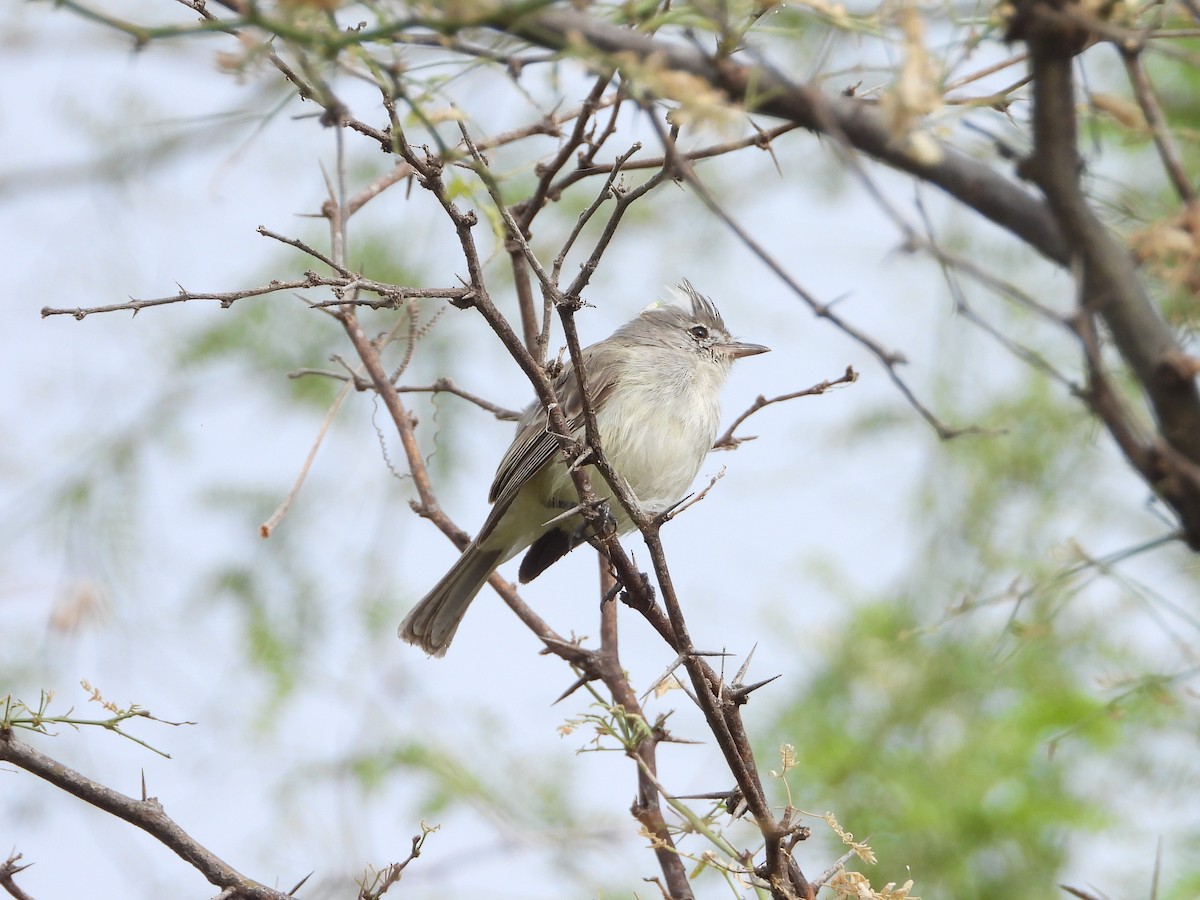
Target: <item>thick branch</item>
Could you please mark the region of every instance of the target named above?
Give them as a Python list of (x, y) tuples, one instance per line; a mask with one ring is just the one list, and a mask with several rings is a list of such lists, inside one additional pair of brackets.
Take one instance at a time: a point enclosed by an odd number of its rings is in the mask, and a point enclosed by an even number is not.
[(696, 46), (673, 43), (596, 19), (587, 13), (557, 8), (496, 26), (536, 44), (560, 50), (583, 48), (613, 56), (620, 54), (663, 68), (692, 74), (723, 90), (733, 102), (744, 104), (748, 109), (795, 123), (823, 135), (834, 128), (855, 148), (889, 166), (937, 186), (1058, 263), (1067, 263), (1069, 251), (1060, 229), (1045, 203), (1017, 182), (947, 145), (940, 145), (937, 158), (918, 158), (898, 142), (876, 110), (859, 99), (827, 95), (818, 89), (795, 84), (771, 67), (744, 65), (727, 60), (714, 60)]
[(1035, 102), (1035, 156), (1029, 173), (1045, 193), (1045, 202), (1025, 190), (1019, 183), (943, 144), (936, 153), (918, 156), (898, 142), (874, 107), (854, 98), (828, 96), (815, 88), (796, 84), (766, 65), (749, 66), (711, 57), (697, 46), (677, 44), (605, 22), (577, 10), (550, 9), (516, 20), (496, 19), (491, 26), (538, 44), (563, 51), (584, 50), (606, 67), (630, 59), (646, 65), (694, 75), (723, 90), (733, 102), (845, 140), (851, 146), (889, 166), (937, 186), (1061, 265), (1080, 257), (1088, 305), (1100, 315), (1148, 397), (1166, 446), (1161, 475), (1150, 482), (1181, 516), (1189, 544), (1200, 550), (1200, 487), (1190, 475), (1193, 465), (1173, 465), (1175, 455), (1191, 464), (1200, 463), (1200, 396), (1189, 360), (1141, 285), (1129, 255), (1088, 207), (1079, 183), (1080, 163), (1075, 144), (1075, 117), (1070, 62), (1089, 36), (1080, 25), (1036, 0), (1029, 0), (1020, 8), (1013, 34), (1029, 41)]
[[(1079, 269), (1083, 303), (1102, 318), (1120, 352), (1150, 401), (1159, 431), (1169, 447), (1192, 464), (1200, 464), (1200, 395), (1185, 353), (1139, 279), (1131, 257), (1090, 208), (1080, 183), (1082, 163), (1078, 153), (1072, 61), (1087, 32), (1051, 12), (1045, 16), (1040, 2), (1032, 2), (1020, 11), (1020, 34), (1029, 45), (1034, 97), (1034, 151), (1022, 169), (1043, 191)], [(1200, 550), (1200, 485), (1185, 468), (1170, 463), (1170, 454), (1163, 457), (1159, 475), (1148, 479), (1181, 518), (1189, 545)]]
[(135, 825), (154, 837), (199, 871), (210, 883), (224, 889), (225, 896), (257, 900), (288, 900), (288, 895), (258, 883), (238, 872), (189, 835), (164, 812), (160, 803), (154, 798), (135, 800), (94, 781), (47, 756), (15, 737), (11, 729), (0, 728), (0, 760), (8, 762), (37, 776), (99, 809)]

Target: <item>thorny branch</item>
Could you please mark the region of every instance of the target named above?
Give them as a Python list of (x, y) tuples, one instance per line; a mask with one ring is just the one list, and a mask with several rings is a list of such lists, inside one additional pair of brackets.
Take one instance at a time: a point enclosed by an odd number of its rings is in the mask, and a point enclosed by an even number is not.
[[(694, 897), (687, 874), (663, 815), (660, 795), (655, 778), (657, 771), (657, 744), (668, 736), (661, 722), (651, 726), (620, 662), (618, 635), (618, 605), (610, 599), (602, 599), (601, 614), (600, 647), (597, 657), (599, 676), (611, 694), (614, 703), (622, 707), (624, 715), (638, 718), (647, 725), (645, 738), (629, 751), (638, 766), (638, 791), (631, 813), (653, 839), (652, 846), (669, 888), (671, 897), (679, 900)], [(600, 567), (600, 590), (602, 598), (609, 598), (618, 586), (604, 557), (598, 556)]]
[[(665, 620), (611, 529), (607, 528), (585, 467), (571, 466), (571, 476), (580, 495), (580, 512), (591, 526), (631, 602), (683, 658), (704, 713), (766, 842), (766, 880), (777, 897), (814, 895), (783, 847), (789, 830), (781, 827), (768, 806), (736, 702), (718, 675), (703, 660), (690, 640), (657, 532), (663, 522), (642, 512), (623, 480), (605, 460), (600, 442), (573, 318), (580, 294), (628, 206), (667, 177), (667, 169), (638, 188), (621, 195), (581, 272), (566, 290), (559, 289), (526, 243), (523, 232), (503, 203), (481, 157), (464, 128), (462, 136), (475, 162), (475, 167), (507, 225), (507, 238), (520, 248), (523, 263), (528, 265), (558, 309), (584, 401), (586, 446), (590, 465), (601, 474), (647, 540), (667, 614)], [(581, 448), (568, 429), (548, 376), (489, 297), (472, 231), (477, 219), (449, 198), (442, 177), (443, 161), (427, 150), (421, 155), (407, 142), (398, 120), (393, 116), (393, 133), (398, 152), (416, 169), (421, 186), (434, 195), (455, 227), (467, 266), (470, 304), (479, 311), (529, 378), (547, 412), (550, 430), (559, 436), (565, 459), (580, 459)], [(399, 399), (386, 379), (375, 377), (374, 382), (389, 409), (399, 408)], [(418, 484), (420, 514), (432, 516), (433, 502), (425, 482)], [(412, 429), (402, 410), (393, 414), (407, 449)], [(546, 640), (549, 651), (562, 654), (562, 644)], [(576, 658), (596, 664), (578, 648), (571, 648)], [(364, 353), (364, 340), (354, 337), (356, 349)], [(419, 454), (409, 453), (409, 460), (419, 462)]]
[[(529, 377), (570, 459), (589, 452), (591, 465), (609, 484), (647, 539), (665, 609), (659, 606), (645, 581), (605, 523), (585, 466), (572, 468), (584, 518), (590, 521), (629, 606), (640, 611), (683, 661), (698, 700), (767, 844), (762, 877), (777, 898), (812, 897), (813, 891), (789, 856), (795, 834), (776, 820), (768, 804), (740, 716), (743, 699), (707, 664), (691, 641), (667, 566), (658, 531), (669, 517), (651, 517), (641, 510), (623, 480), (604, 458), (574, 319), (582, 294), (630, 206), (672, 177), (681, 154), (665, 157), (652, 176), (631, 188), (618, 183), (622, 165), (640, 149), (636, 145), (611, 165), (596, 164), (596, 153), (615, 131), (616, 106), (606, 125), (597, 128), (593, 116), (607, 105), (608, 78), (599, 78), (561, 152), (540, 172), (538, 186), (529, 203), (507, 208), (482, 154), (485, 142), (474, 142), (463, 127), (463, 142), (505, 223), (515, 262), (536, 275), (545, 299), (545, 312), (557, 309), (583, 390), (587, 424), (583, 444), (570, 436), (543, 364), (548, 315), (537, 330), (528, 298), (522, 300), (523, 342), (488, 296), (482, 260), (471, 233), (477, 217), (451, 200), (442, 176), (446, 165), (458, 163), (445, 148), (438, 153), (411, 147), (392, 105), (399, 92), (384, 97), (392, 121), (385, 140), (402, 161), (353, 197), (347, 195), (343, 133), (347, 129), (368, 133), (378, 141), (385, 133), (357, 124), (324, 78), (304, 59), (285, 73), (305, 97), (325, 106), (324, 124), (337, 128), (338, 166), (327, 179), (329, 197), (321, 210), (329, 225), (329, 253), (262, 227), (260, 234), (302, 252), (332, 270), (328, 275), (310, 271), (300, 278), (233, 292), (203, 293), (181, 290), (174, 296), (89, 308), (43, 310), (43, 315), (72, 315), (81, 319), (93, 313), (144, 308), (194, 300), (214, 300), (227, 307), (242, 299), (285, 291), (327, 288), (334, 299), (311, 303), (338, 319), (362, 364), (363, 378), (349, 371), (344, 377), (348, 387), (370, 387), (380, 398), (397, 430), (417, 497), (412, 506), (461, 548), (468, 538), (440, 508), (416, 438), (415, 422), (401, 399), (403, 392), (382, 363), (382, 342), (369, 338), (359, 319), (359, 307), (396, 307), (418, 298), (441, 298), (479, 311)], [(468, 276), (462, 289), (406, 288), (375, 281), (351, 270), (347, 264), (348, 218), (389, 187), (410, 179), (438, 200), (459, 236)], [(602, 680), (626, 715), (643, 717), (640, 704), (621, 667), (616, 644), (616, 603), (604, 603), (600, 650), (589, 650), (561, 638), (520, 599), (513, 587), (495, 574), (491, 583), (551, 652), (571, 663), (587, 680)], [(632, 753), (638, 762), (639, 796), (632, 812), (654, 838), (654, 848), (672, 897), (691, 897), (689, 880), (660, 807), (661, 788), (656, 777), (655, 746), (668, 734), (657, 725)], [(572, 231), (550, 277), (526, 239), (535, 216), (575, 181), (596, 173), (606, 176), (600, 191)], [(581, 238), (582, 228), (608, 198), (615, 200), (597, 239), (570, 285), (560, 289), (557, 279), (568, 251)], [(237, 881), (229, 896), (275, 896), (204, 859), (196, 859), (226, 882)], [(726, 149), (752, 145), (769, 147), (769, 138), (760, 133), (751, 141), (730, 142)], [(582, 149), (576, 171), (561, 175), (573, 151)], [(377, 295), (379, 301), (361, 301), (361, 293)], [(480, 398), (452, 390), (482, 406)], [(449, 381), (433, 387), (452, 391)], [(718, 152), (711, 148), (697, 152), (707, 156)]]
[[(1041, 195), (946, 144), (927, 156), (908, 152), (870, 102), (795, 83), (766, 64), (745, 65), (701, 49), (600, 20), (582, 9), (539, 8), (518, 17), (510, 10), (482, 14), (468, 24), (514, 35), (554, 53), (500, 52), (463, 38), (451, 23), (435, 35), (412, 31), (430, 23), (413, 19), (355, 33), (331, 32), (320, 46), (326, 54), (378, 40), (424, 46), (502, 64), (515, 82), (524, 66), (577, 54), (600, 73), (581, 107), (492, 139), (472, 141), (464, 124), (461, 144), (434, 152), (409, 145), (392, 104), (405, 95), (398, 88), (385, 95), (391, 126), (380, 130), (353, 117), (309, 58), (290, 64), (271, 49), (268, 58), (303, 98), (324, 106), (323, 123), (367, 136), (402, 160), (353, 197), (347, 196), (340, 153), (337, 184), (323, 210), (330, 223), (331, 254), (263, 229), (261, 233), (311, 256), (334, 271), (235, 292), (197, 293), (88, 308), (42, 310), (45, 316), (132, 310), (190, 300), (214, 300), (226, 306), (245, 298), (290, 290), (329, 289), (335, 299), (312, 303), (335, 314), (363, 364), (366, 378), (323, 372), (379, 394), (399, 434), (418, 497), (412, 507), (461, 547), (468, 538), (439, 507), (402, 393), (447, 390), (503, 418), (513, 414), (441, 381), (429, 387), (400, 386), (382, 363), (382, 346), (363, 332), (358, 307), (396, 307), (414, 298), (438, 298), (479, 311), (527, 375), (561, 440), (564, 458), (577, 459), (584, 453), (632, 517), (649, 548), (662, 602), (661, 607), (612, 533), (607, 533), (586, 468), (573, 468), (582, 515), (593, 524), (626, 604), (638, 611), (677, 653), (743, 797), (765, 838), (763, 877), (776, 897), (812, 897), (819, 882), (808, 884), (790, 856), (799, 834), (768, 807), (739, 711), (746, 696), (716, 673), (691, 642), (658, 535), (667, 517), (647, 517), (603, 456), (574, 320), (585, 289), (630, 204), (667, 179), (684, 179), (749, 244), (754, 242), (712, 199), (690, 163), (752, 145), (770, 150), (772, 137), (799, 127), (830, 136), (886, 165), (935, 185), (1079, 276), (1079, 309), (1066, 323), (1078, 334), (1088, 375), (1086, 398), (1132, 464), (1179, 513), (1192, 546), (1200, 549), (1200, 404), (1195, 385), (1196, 361), (1188, 358), (1144, 291), (1127, 256), (1089, 208), (1080, 184), (1071, 59), (1086, 42), (1109, 39), (1122, 51), (1131, 84), (1175, 191), (1186, 204), (1197, 200), (1139, 56), (1144, 41), (1126, 31), (1035, 0), (1023, 0), (1009, 36), (1028, 43), (1035, 113), (1033, 154), (1020, 171), (1041, 189)], [(406, 288), (372, 281), (346, 267), (346, 220), (366, 203), (404, 180), (435, 196), (457, 232), (468, 274), (461, 289)], [(630, 90), (663, 134), (663, 157), (633, 159), (637, 147), (608, 164), (596, 161), (628, 94), (617, 74), (630, 60), (697, 77), (752, 110), (785, 123), (750, 137), (683, 154), (654, 117), (652, 98), (642, 89)], [(514, 329), (495, 306), (486, 287), (483, 261), (472, 236), (476, 215), (450, 198), (442, 173), (447, 166), (468, 166), (483, 180), (501, 217), (519, 298), (520, 328)], [(580, 670), (583, 681), (600, 679), (629, 715), (642, 715), (620, 668), (613, 603), (603, 603), (600, 650), (589, 650), (559, 638), (497, 574), (490, 582), (547, 647)], [(506, 205), (484, 155), (491, 147), (536, 135), (559, 136), (559, 150), (536, 170), (536, 185), (525, 200)], [(529, 244), (536, 215), (575, 183), (603, 174), (604, 182), (547, 271)], [(638, 746), (639, 794), (634, 813), (659, 842), (655, 847), (672, 896), (691, 895), (660, 808), (653, 750), (665, 730)], [(583, 443), (568, 434), (544, 365), (553, 309), (557, 311), (583, 390), (586, 432)], [(1147, 394), (1161, 433), (1146, 434), (1114, 389), (1103, 365), (1096, 319), (1104, 323)], [(211, 32), (263, 28), (304, 47), (307, 37), (250, 5), (218, 0), (239, 18), (221, 22), (197, 0), (187, 0)], [(564, 261), (588, 222), (611, 199), (616, 201), (600, 236), (571, 285), (559, 284)], [(744, 420), (769, 404), (822, 392), (854, 378), (850, 369), (842, 378), (777, 398), (760, 397), (715, 443), (727, 450), (750, 438), (734, 437)], [(815, 310), (875, 352), (893, 377), (900, 358), (834, 315), (790, 281)], [(621, 183), (621, 175), (640, 169), (656, 173), (632, 191)], [(172, 32), (124, 27), (138, 43)], [(954, 432), (908, 395), (943, 435)], [(530, 273), (543, 291), (540, 322)], [(612, 112), (603, 126), (596, 114), (607, 107)]]
[(815, 396), (827, 393), (835, 387), (856, 382), (859, 376), (852, 367), (848, 367), (843, 375), (835, 379), (823, 381), (806, 389), (777, 396), (769, 399), (762, 395), (758, 396), (751, 406), (740, 414), (723, 434), (713, 444), (713, 450), (728, 450), (735, 449), (742, 443), (757, 439), (753, 437), (734, 437), (735, 430), (751, 416), (767, 406), (809, 396)]
[(313, 303), (314, 307), (349, 304), (368, 306), (374, 308), (397, 308), (409, 300), (422, 298), (461, 299), (468, 293), (464, 288), (412, 288), (380, 282), (353, 274), (329, 276), (308, 270), (301, 279), (274, 280), (265, 285), (236, 291), (212, 293), (191, 291), (181, 288), (177, 294), (171, 296), (84, 308), (57, 308), (45, 307), (40, 311), (43, 317), (66, 315), (82, 320), (89, 315), (120, 311), (131, 311), (135, 314), (143, 309), (191, 301), (217, 301), (222, 308), (229, 308), (236, 302), (247, 298), (321, 287), (329, 287), (347, 293), (359, 291), (376, 294), (381, 298), (377, 301), (339, 300), (334, 303)]
[(667, 41), (599, 20), (583, 11), (555, 8), (495, 26), (539, 45), (566, 51), (584, 45), (602, 59), (625, 56), (643, 62), (651, 60), (666, 70), (697, 76), (720, 90), (733, 102), (742, 103), (756, 112), (788, 121), (822, 134), (832, 122), (856, 149), (890, 166), (936, 186), (1014, 234), (1051, 259), (1066, 261), (1067, 251), (1058, 225), (1040, 200), (986, 165), (947, 145), (940, 146), (938, 154), (925, 157), (908, 152), (872, 105), (851, 97), (831, 96), (814, 87), (795, 84), (780, 72), (765, 65), (745, 65), (710, 55), (697, 46)]
[[(815, 889), (805, 881), (782, 844), (789, 831), (778, 824), (767, 802), (740, 715), (740, 704), (731, 700), (728, 687), (701, 657), (691, 640), (667, 565), (659, 533), (665, 519), (648, 516), (640, 507), (627, 485), (604, 457), (574, 318), (581, 293), (629, 205), (666, 179), (670, 170), (665, 167), (658, 175), (633, 191), (618, 196), (617, 204), (587, 261), (570, 287), (560, 292), (509, 219), (509, 238), (519, 242), (528, 263), (546, 289), (554, 293), (572, 363), (581, 386), (585, 437), (590, 460), (636, 525), (647, 543), (667, 615), (666, 624), (658, 616), (648, 617), (671, 646), (683, 659), (701, 708), (765, 840), (767, 882), (775, 895), (812, 897)], [(579, 492), (583, 514), (595, 531), (634, 608), (643, 611), (654, 607), (652, 598), (647, 596), (642, 575), (633, 566), (611, 530), (605, 532), (586, 473), (579, 467), (571, 468)], [(546, 382), (539, 387), (553, 430), (562, 437), (567, 458), (579, 458), (550, 385)], [(480, 308), (527, 373), (531, 367), (521, 357), (529, 356), (493, 308)], [(534, 370), (535, 380), (545, 382), (545, 373)], [(466, 249), (468, 260), (475, 253)]]
[(16, 900), (35, 900), (31, 896), (17, 885), (14, 880), (14, 876), (28, 868), (33, 864), (18, 865), (23, 855), (14, 851), (0, 867), (0, 887)]
[[(1150, 301), (1127, 256), (1089, 208), (1080, 189), (1071, 60), (1094, 35), (1120, 46), (1127, 59), (1144, 44), (1144, 38), (1078, 11), (1035, 0), (1018, 3), (1008, 38), (1027, 41), (1034, 101), (1034, 154), (1022, 172), (1041, 187), (1045, 200), (1033, 196), (1015, 182), (944, 144), (928, 155), (910, 153), (869, 105), (854, 98), (829, 96), (817, 88), (796, 84), (765, 64), (749, 66), (707, 54), (698, 47), (674, 43), (597, 20), (583, 11), (552, 9), (496, 26), (538, 45), (562, 49), (586, 46), (601, 59), (632, 58), (703, 79), (737, 102), (820, 133), (835, 133), (860, 152), (938, 187), (1062, 265), (1081, 255), (1087, 302), (1100, 314), (1154, 409), (1161, 434), (1155, 469), (1146, 479), (1180, 516), (1190, 546), (1200, 550), (1200, 487), (1190, 472), (1200, 461), (1200, 395), (1195, 382), (1196, 369)], [(1158, 127), (1156, 98), (1142, 85), (1143, 71), (1133, 63), (1130, 75), (1168, 170), (1182, 196), (1190, 201), (1194, 191), (1175, 163), (1175, 152)]]
[[(396, 385), (395, 389), (400, 393), (448, 393), (459, 397), (488, 412), (501, 421), (517, 421), (520, 417), (519, 411), (502, 407), (480, 396), (461, 388), (449, 378), (438, 378), (433, 384), (423, 386), (411, 385)], [(288, 378), (299, 378), (309, 376), (318, 376), (349, 383), (358, 391), (373, 390), (373, 384), (351, 372), (342, 372), (306, 367), (289, 373)]]
[(223, 889), (231, 900), (287, 900), (287, 894), (261, 884), (243, 875), (192, 837), (167, 815), (156, 798), (143, 796), (140, 800), (116, 792), (47, 756), (16, 737), (11, 728), (0, 728), (0, 761), (10, 763), (46, 781), (64, 791), (147, 832), (196, 869), (212, 884)]

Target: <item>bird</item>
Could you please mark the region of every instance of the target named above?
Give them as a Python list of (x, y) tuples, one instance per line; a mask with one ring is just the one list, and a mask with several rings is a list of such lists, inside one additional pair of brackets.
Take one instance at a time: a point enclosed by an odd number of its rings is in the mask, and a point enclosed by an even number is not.
[[(720, 393), (734, 360), (767, 352), (768, 346), (733, 340), (715, 304), (685, 279), (675, 289), (675, 298), (688, 305), (655, 303), (605, 339), (583, 349), (582, 359), (603, 453), (648, 515), (665, 512), (684, 496), (717, 435), (721, 414)], [(493, 505), (481, 529), (450, 569), (401, 622), (398, 637), (437, 658), (445, 654), (471, 602), (498, 566), (527, 550), (518, 570), (519, 581), (526, 584), (591, 536), (588, 527), (577, 510), (580, 500), (544, 406), (537, 400), (522, 411), (514, 439), (498, 465), (487, 499)], [(568, 365), (553, 383), (560, 409), (574, 438), (584, 438), (583, 402), (575, 368)], [(603, 479), (592, 478), (593, 490), (607, 502), (619, 535), (632, 530), (633, 522)]]

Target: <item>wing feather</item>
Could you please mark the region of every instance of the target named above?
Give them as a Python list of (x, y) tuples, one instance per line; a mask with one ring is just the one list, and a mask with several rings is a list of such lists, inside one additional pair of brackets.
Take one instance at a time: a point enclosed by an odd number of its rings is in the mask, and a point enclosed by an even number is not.
[[(479, 540), (486, 537), (524, 486), (554, 459), (559, 449), (558, 438), (551, 432), (548, 415), (539, 400), (524, 409), (513, 441), (499, 464), (489, 494), (492, 509), (480, 532)], [(617, 353), (610, 345), (602, 343), (584, 349), (583, 358), (595, 408), (599, 410), (610, 395), (615, 383), (615, 364)], [(569, 367), (554, 381), (554, 389), (570, 432), (574, 434), (583, 428), (582, 400), (574, 367)]]

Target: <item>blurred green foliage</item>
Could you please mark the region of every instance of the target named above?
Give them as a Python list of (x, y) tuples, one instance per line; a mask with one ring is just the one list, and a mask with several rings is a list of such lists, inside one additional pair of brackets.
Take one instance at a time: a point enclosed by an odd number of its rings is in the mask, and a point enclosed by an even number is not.
[[(781, 743), (794, 744), (798, 765), (788, 776), (794, 802), (814, 812), (832, 809), (846, 828), (868, 839), (880, 863), (862, 869), (876, 883), (895, 880), (906, 867), (922, 897), (1057, 898), (1062, 867), (1102, 835), (1118, 830), (1140, 846), (1153, 848), (1156, 836), (1124, 821), (1126, 784), (1170, 797), (1182, 774), (1166, 776), (1145, 766), (1160, 743), (1194, 740), (1200, 729), (1200, 711), (1189, 693), (1189, 673), (1124, 641), (1114, 610), (1136, 628), (1149, 609), (1164, 631), (1191, 627), (1184, 612), (1172, 617), (1166, 603), (1110, 564), (1061, 537), (1104, 524), (1145, 540), (1148, 549), (1170, 541), (1165, 526), (1149, 515), (1141, 523), (1117, 518), (1104, 485), (1112, 449), (1068, 393), (1038, 370), (991, 384), (981, 345), (960, 339), (943, 341), (937, 406), (950, 420), (980, 424), (991, 431), (929, 446), (920, 490), (910, 499), (914, 564), (890, 591), (863, 598), (835, 575), (829, 584), (849, 610), (844, 622), (812, 644), (810, 680), (783, 707), (759, 753), (770, 760)], [(1177, 848), (1200, 842), (1200, 834), (1172, 832), (1173, 872), (1184, 873), (1165, 896), (1190, 897), (1184, 885), (1195, 883), (1195, 861), (1180, 860)], [(851, 429), (860, 439), (918, 425), (867, 413)], [(1122, 888), (1147, 890), (1154, 873), (1150, 855)], [(1023, 313), (990, 311), (1015, 327)]]
[[(1187, 678), (1117, 641), (1123, 621), (1104, 621), (1116, 598), (1158, 613), (1161, 599), (1067, 546), (1063, 536), (1129, 513), (1106, 492), (1105, 477), (1120, 466), (1085, 408), (1060, 384), (1032, 369), (994, 379), (957, 323), (937, 344), (935, 409), (949, 420), (976, 422), (995, 433), (962, 437), (930, 449), (923, 484), (912, 501), (912, 567), (889, 592), (864, 598), (844, 588), (845, 619), (806, 650), (811, 679), (784, 707), (762, 741), (764, 761), (781, 742), (795, 745), (798, 764), (789, 777), (795, 802), (818, 813), (825, 808), (874, 846), (881, 861), (872, 880), (889, 881), (906, 865), (923, 897), (1050, 898), (1071, 850), (1120, 825), (1121, 774), (1144, 790), (1165, 791), (1196, 774), (1151, 771), (1156, 742), (1195, 746), (1200, 726)], [(331, 764), (340, 776), (348, 772), (366, 797), (409, 775), (420, 778), (420, 807), (429, 814), (481, 809), (504, 833), (553, 835), (568, 870), (595, 823), (572, 803), (573, 771), (561, 771), (496, 738), (511, 724), (476, 710), (457, 710), (456, 719), (477, 718), (471, 746), (451, 745), (433, 730), (372, 722), (379, 745), (347, 753)], [(315, 571), (305, 544), (325, 536), (318, 528), (280, 531), (260, 553), (225, 560), (191, 591), (193, 610), (214, 600), (236, 610), (244, 658), (266, 684), (266, 703), (246, 705), (261, 722), (303, 688), (330, 615), (328, 574)], [(318, 421), (342, 385), (328, 376), (286, 377), (301, 367), (342, 371), (332, 356), (349, 352), (339, 324), (319, 310), (298, 309), (308, 300), (329, 300), (328, 292), (310, 291), (303, 297), (247, 298), (179, 338), (175, 375), (200, 380), (215, 367), (230, 366), (284, 410)], [(87, 468), (65, 474), (48, 506), (70, 521), (81, 543), (121, 540), (136, 559), (134, 508), (138, 504), (144, 451), (168, 429), (152, 405), (132, 428), (97, 443)], [(795, 58), (796, 66), (833, 90), (886, 81), (894, 62), (842, 58), (831, 50), (879, 33), (884, 24), (875, 10), (860, 14), (819, 5), (783, 8), (762, 24)], [(1174, 41), (1175, 55), (1152, 54), (1147, 59), (1190, 172), (1200, 158), (1200, 84), (1193, 38)], [(669, 186), (628, 214), (617, 239), (642, 242), (677, 227), (673, 240), (708, 248), (726, 247), (727, 229)], [(1098, 178), (1091, 185), (1131, 229), (1161, 220), (1177, 205), (1157, 166), (1126, 166), (1128, 178), (1115, 187)], [(355, 231), (350, 265), (370, 278), (398, 284), (438, 283), (395, 235)], [(439, 475), (454, 472), (469, 411), (459, 401), (410, 397), (426, 426), (419, 431)], [(1118, 161), (1153, 159), (1150, 135), (1128, 118), (1132, 103), (1124, 95), (1093, 115), (1090, 139), (1117, 144)], [(539, 219), (533, 245), (542, 254), (569, 230), (599, 189), (595, 179), (573, 187)], [(421, 332), (440, 304), (360, 314), (369, 335), (398, 331), (388, 362), (406, 364), (408, 323)], [(1171, 321), (1183, 330), (1196, 321), (1195, 283), (1166, 256), (1156, 273)], [(457, 355), (473, 354), (434, 329), (424, 335), (404, 383), (429, 383)], [(849, 179), (831, 154), (813, 153), (796, 175), (805, 181), (805, 197), (838, 202)], [(219, 508), (255, 525), (268, 514), (293, 473), (259, 490), (211, 493)], [(353, 583), (343, 589), (366, 631), (392, 641), (396, 602)], [(777, 191), (784, 178), (747, 183), (746, 169), (698, 166), (718, 197)], [(504, 196), (519, 200), (533, 183), (532, 159), (495, 149)], [(451, 169), (450, 193), (480, 208), (482, 237), (500, 221), (476, 181)], [(859, 437), (914, 427), (912, 412), (894, 403), (856, 423)], [(1161, 896), (1182, 900), (1200, 894), (1200, 861), (1179, 860)], [(409, 102), (441, 104), (458, 73), (455, 62), (449, 74), (431, 74)], [(290, 251), (273, 259), (261, 279), (297, 277), (315, 262)], [(1006, 333), (1033, 347), (1039, 341), (1026, 313), (1000, 311)], [(390, 531), (344, 536), (382, 556)], [(602, 223), (591, 221), (563, 270), (569, 275)], [(1151, 539), (1156, 523), (1149, 517), (1123, 526), (1135, 539)], [(705, 25), (708, 11), (685, 6), (665, 17)], [(455, 123), (442, 120), (425, 139), (457, 140)], [(1174, 844), (1200, 853), (1200, 833), (1172, 833)], [(361, 183), (378, 173), (377, 147), (371, 164), (350, 167)], [(973, 234), (945, 244), (969, 254), (982, 246)], [(186, 389), (172, 383), (158, 407), (179, 404)], [(998, 26), (980, 17), (968, 43)], [(1077, 369), (1076, 347), (1052, 363)], [(658, 5), (639, 3), (625, 11), (646, 16)], [(1129, 884), (1149, 885), (1151, 862)], [(323, 248), (325, 235), (315, 228), (304, 239)], [(1007, 107), (984, 113), (988, 122), (1011, 115)], [(417, 133), (423, 120), (414, 114), (404, 119)], [(496, 265), (495, 285), (509, 283)]]
[[(929, 632), (921, 630), (920, 602), (897, 596), (856, 607), (843, 628), (819, 646), (818, 670), (773, 726), (775, 741), (794, 744), (798, 763), (789, 778), (797, 802), (816, 811), (834, 809), (841, 823), (875, 848), (880, 864), (862, 869), (876, 883), (894, 880), (905, 869), (923, 897), (1057, 898), (1056, 875), (1065, 860), (1065, 835), (1096, 830), (1109, 822), (1103, 806), (1072, 775), (1085, 754), (1112, 745), (1121, 731), (1112, 719), (1094, 714), (1104, 706), (1082, 683), (1062, 634), (1051, 627), (1027, 632), (1013, 652), (998, 657), (995, 637), (959, 623)], [(1086, 719), (1088, 723), (1052, 756), (1047, 743), (1054, 735)]]

